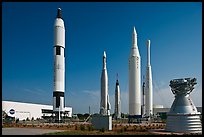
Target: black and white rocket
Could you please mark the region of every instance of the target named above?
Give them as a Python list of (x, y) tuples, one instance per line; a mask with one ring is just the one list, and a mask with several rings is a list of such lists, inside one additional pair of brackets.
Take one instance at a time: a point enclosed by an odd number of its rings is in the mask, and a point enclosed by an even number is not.
[(153, 94), (152, 79), (152, 72), (150, 62), (150, 40), (147, 40), (147, 59), (146, 74), (146, 80), (145, 85), (146, 83), (145, 90), (145, 112), (146, 116), (151, 116), (153, 113)]
[(57, 15), (54, 25), (54, 80), (53, 99), (53, 112), (59, 112), (59, 121), (60, 119), (60, 112), (63, 112), (65, 107), (64, 93), (65, 91), (65, 29), (64, 22), (62, 18), (61, 10), (62, 9), (58, 8)]
[(132, 36), (132, 45), (131, 52), (129, 58), (129, 115), (141, 115), (141, 64), (140, 55), (137, 43), (137, 34), (134, 26)]
[(103, 115), (110, 115), (110, 110), (111, 108), (109, 100), (108, 89), (108, 77), (106, 65), (106, 54), (104, 50), (103, 61), (103, 65), (101, 77), (101, 95), (100, 110), (100, 114)]
[(115, 119), (120, 119), (121, 117), (121, 105), (120, 90), (119, 84), (118, 77), (116, 81), (115, 94), (115, 116), (114, 114)]

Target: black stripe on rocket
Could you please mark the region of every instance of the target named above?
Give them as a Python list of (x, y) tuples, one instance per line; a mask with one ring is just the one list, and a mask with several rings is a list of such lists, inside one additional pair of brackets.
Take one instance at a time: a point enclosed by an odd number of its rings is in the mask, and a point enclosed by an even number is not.
[[(65, 49), (63, 46), (55, 45), (57, 46), (54, 46), (56, 50), (56, 55), (61, 55), (61, 50), (62, 48)], [(65, 56), (65, 51), (64, 53), (64, 58)]]
[[(60, 97), (63, 97), (64, 99), (64, 92), (58, 91), (54, 91), (53, 93), (53, 97), (56, 97), (56, 108), (59, 108), (60, 104)], [(64, 102), (64, 107), (65, 105), (65, 100)]]

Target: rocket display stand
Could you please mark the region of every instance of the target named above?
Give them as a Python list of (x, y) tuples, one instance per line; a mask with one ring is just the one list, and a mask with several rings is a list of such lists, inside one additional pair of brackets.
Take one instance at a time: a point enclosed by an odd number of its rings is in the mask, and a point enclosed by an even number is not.
[(128, 123), (142, 123), (141, 120), (142, 119), (142, 115), (129, 115), (128, 118)]
[(202, 126), (200, 117), (201, 113), (197, 111), (197, 109), (193, 103), (189, 95), (191, 95), (190, 94), (194, 88), (194, 85), (198, 83), (196, 83), (196, 78), (190, 79), (192, 78), (185, 78), (183, 79), (175, 79), (170, 81), (170, 86), (173, 93), (174, 95), (175, 93), (175, 99), (172, 105), (170, 110), (167, 114), (166, 131), (174, 132), (191, 133), (202, 133)]
[(104, 129), (105, 130), (112, 130), (112, 116), (111, 115), (107, 115), (95, 114), (96, 115), (92, 115), (92, 119), (91, 122), (93, 125), (94, 129), (100, 130)]

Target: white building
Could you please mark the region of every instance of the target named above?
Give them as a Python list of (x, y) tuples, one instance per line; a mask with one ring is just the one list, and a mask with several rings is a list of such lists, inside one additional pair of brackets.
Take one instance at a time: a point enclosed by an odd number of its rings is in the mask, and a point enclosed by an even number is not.
[[(41, 104), (27, 103), (20, 102), (8, 101), (2, 101), (2, 111), (6, 112), (8, 116), (15, 117), (15, 119), (19, 118), (19, 120), (23, 120), (28, 118), (30, 119), (35, 118), (33, 119), (42, 118), (42, 116), (50, 116), (52, 115), (53, 107), (52, 105), (45, 105)], [(65, 107), (66, 116), (71, 117), (72, 117), (72, 108), (70, 107)]]

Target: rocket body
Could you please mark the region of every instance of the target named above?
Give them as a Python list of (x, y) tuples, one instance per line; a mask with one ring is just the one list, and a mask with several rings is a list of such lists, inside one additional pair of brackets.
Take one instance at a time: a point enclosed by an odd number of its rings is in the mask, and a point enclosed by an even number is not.
[(65, 85), (65, 31), (64, 22), (61, 16), (61, 10), (59, 7), (57, 17), (55, 20), (54, 27), (54, 80), (53, 99), (53, 111), (55, 112), (60, 111), (64, 111), (65, 103), (64, 99)]
[(103, 60), (103, 67), (101, 77), (101, 99), (100, 110), (100, 114), (104, 114), (103, 115), (107, 114), (107, 101), (108, 97), (107, 99), (108, 95), (108, 76), (106, 66), (106, 55), (104, 51)]
[(147, 43), (147, 60), (146, 75), (146, 79), (145, 94), (146, 97), (145, 102), (146, 107), (145, 110), (146, 116), (151, 116), (153, 113), (153, 94), (152, 79), (152, 72), (150, 62), (150, 40), (148, 40)]
[(104, 50), (103, 61), (103, 65), (101, 77), (101, 95), (100, 110), (100, 114), (105, 115), (111, 114), (110, 113), (110, 106), (111, 108), (108, 95), (108, 77), (106, 65), (106, 54)]
[(132, 37), (132, 45), (131, 52), (129, 58), (129, 115), (141, 115), (141, 63), (139, 50), (137, 44), (137, 34), (134, 26)]
[(110, 115), (111, 105), (109, 99), (109, 93), (107, 96), (107, 115), (111, 116)]
[(143, 88), (142, 86), (143, 92), (142, 90), (143, 95), (142, 93), (143, 98), (142, 111), (142, 115), (144, 116), (146, 112), (145, 111), (145, 82), (143, 82)]
[(121, 117), (121, 106), (120, 91), (119, 83), (118, 78), (116, 82), (115, 93), (115, 119), (120, 119)]

